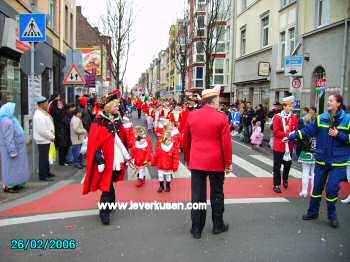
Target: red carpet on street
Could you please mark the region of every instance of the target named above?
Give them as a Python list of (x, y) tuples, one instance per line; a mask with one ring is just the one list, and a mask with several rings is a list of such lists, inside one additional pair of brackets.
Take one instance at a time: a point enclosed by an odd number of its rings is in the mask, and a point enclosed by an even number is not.
[[(62, 212), (96, 209), (100, 194), (99, 192), (90, 193), (89, 195), (82, 195), (82, 184), (69, 184), (60, 189), (33, 201), (16, 206), (0, 212), (0, 217), (3, 218)], [(147, 181), (143, 187), (139, 188), (135, 186), (136, 181), (125, 181), (115, 184), (116, 190), (117, 201), (122, 202), (126, 202), (130, 201), (137, 202), (151, 202), (155, 201), (162, 202), (189, 202), (191, 199), (191, 181), (187, 178), (179, 178), (172, 181), (172, 190), (169, 194), (165, 192), (161, 193), (156, 192), (159, 184), (157, 180)], [(272, 198), (276, 197), (291, 198), (295, 198), (299, 197), (300, 187), (300, 180), (291, 179), (289, 188), (281, 194), (277, 194), (272, 191), (272, 178), (225, 178), (225, 199), (256, 198)], [(349, 183), (343, 183), (340, 196), (343, 197), (350, 193), (350, 188)], [(208, 199), (209, 197), (209, 186), (208, 184)]]

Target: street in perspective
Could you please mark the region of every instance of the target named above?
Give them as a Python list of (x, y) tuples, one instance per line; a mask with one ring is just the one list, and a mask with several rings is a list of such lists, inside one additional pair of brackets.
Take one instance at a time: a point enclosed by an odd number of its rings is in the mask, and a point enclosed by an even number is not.
[(42, 0), (0, 0), (0, 262), (65, 261), (124, 262), (235, 262), (350, 262), (350, 0)]

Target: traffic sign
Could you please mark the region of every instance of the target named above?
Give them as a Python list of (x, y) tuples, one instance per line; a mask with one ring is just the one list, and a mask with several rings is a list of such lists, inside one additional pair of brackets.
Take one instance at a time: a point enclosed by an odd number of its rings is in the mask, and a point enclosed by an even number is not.
[(302, 67), (304, 63), (304, 57), (302, 56), (286, 56), (285, 59), (285, 63), (284, 68), (285, 72), (285, 76), (302, 76)]
[(303, 78), (299, 77), (291, 77), (290, 80), (290, 89), (293, 90), (299, 90), (303, 88)]
[(76, 64), (73, 64), (70, 70), (69, 70), (67, 75), (64, 81), (64, 84), (67, 85), (85, 85), (86, 83), (86, 82), (83, 76), (78, 68)]
[(19, 40), (25, 42), (45, 42), (46, 40), (46, 14), (20, 14), (19, 17)]

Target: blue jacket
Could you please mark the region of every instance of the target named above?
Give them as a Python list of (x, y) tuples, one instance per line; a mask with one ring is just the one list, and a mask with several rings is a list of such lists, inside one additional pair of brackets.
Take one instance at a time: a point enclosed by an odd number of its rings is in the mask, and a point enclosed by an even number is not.
[[(333, 166), (345, 166), (350, 165), (349, 159), (350, 153), (350, 115), (343, 110), (341, 110), (334, 118), (333, 124), (328, 112), (324, 113), (317, 117), (315, 121), (304, 128), (290, 135), (289, 140), (299, 139), (303, 139), (304, 136), (309, 137), (316, 137), (316, 163), (322, 165), (330, 164)], [(337, 128), (339, 133), (338, 133), (337, 137), (333, 137), (328, 134), (330, 128), (334, 127), (333, 126)]]

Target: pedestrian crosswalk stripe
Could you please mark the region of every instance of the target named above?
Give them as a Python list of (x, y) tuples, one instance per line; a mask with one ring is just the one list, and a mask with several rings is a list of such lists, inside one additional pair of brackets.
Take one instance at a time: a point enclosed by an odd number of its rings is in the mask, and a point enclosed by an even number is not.
[[(272, 167), (273, 167), (273, 160), (266, 157), (262, 155), (248, 155), (251, 157)], [(299, 171), (293, 168), (291, 168), (290, 171), (290, 176), (292, 176), (296, 178), (300, 178), (302, 177), (302, 173)]]
[(232, 156), (233, 165), (236, 165), (248, 172), (257, 177), (272, 177), (272, 174), (261, 168), (257, 166), (238, 156), (234, 154)]

